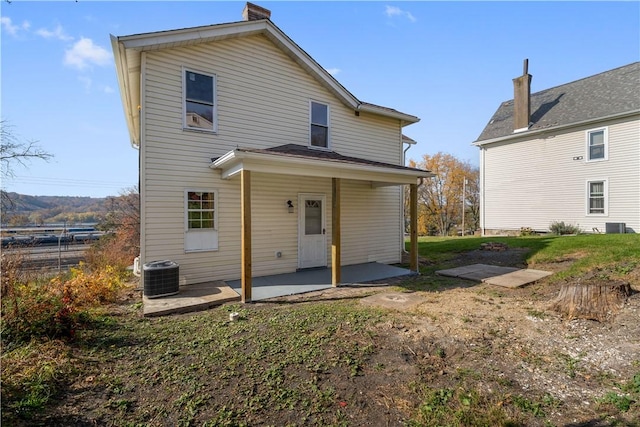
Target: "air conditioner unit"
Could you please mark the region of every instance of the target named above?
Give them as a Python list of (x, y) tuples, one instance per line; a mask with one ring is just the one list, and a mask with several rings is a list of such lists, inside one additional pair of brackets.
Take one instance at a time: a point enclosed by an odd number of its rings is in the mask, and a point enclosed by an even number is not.
[(605, 223), (605, 230), (607, 234), (622, 234), (626, 232), (626, 223)]
[(155, 298), (165, 296), (174, 295), (179, 292), (179, 265), (172, 261), (164, 260), (162, 261), (155, 261), (144, 264), (143, 268), (144, 274), (144, 295), (148, 298)]

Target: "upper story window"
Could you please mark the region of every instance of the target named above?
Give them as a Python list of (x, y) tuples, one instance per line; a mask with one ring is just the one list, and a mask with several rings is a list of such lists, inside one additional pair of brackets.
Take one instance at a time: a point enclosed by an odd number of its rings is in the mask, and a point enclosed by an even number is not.
[(324, 104), (312, 101), (310, 103), (310, 146), (324, 148), (329, 148), (329, 105)]
[(607, 149), (608, 141), (607, 128), (601, 128), (587, 131), (587, 161), (594, 161), (607, 160)]
[(200, 73), (185, 69), (183, 74), (184, 106), (184, 128), (201, 130), (214, 132), (217, 128), (216, 117), (216, 98), (215, 94), (216, 80), (214, 75)]

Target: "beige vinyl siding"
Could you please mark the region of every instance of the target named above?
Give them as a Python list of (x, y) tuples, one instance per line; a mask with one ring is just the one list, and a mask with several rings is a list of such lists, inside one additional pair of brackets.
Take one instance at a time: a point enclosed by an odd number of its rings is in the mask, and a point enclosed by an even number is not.
[[(141, 194), (145, 207), (142, 223), (143, 262), (170, 258), (180, 264), (181, 284), (240, 278), (240, 181), (238, 177), (227, 180), (220, 179), (220, 172), (209, 168), (210, 160), (236, 148), (266, 148), (291, 143), (307, 146), (309, 137), (309, 99), (329, 104), (331, 111), (331, 149), (341, 154), (401, 164), (400, 121), (367, 113), (355, 114), (262, 35), (201, 45), (146, 52), (143, 63), (142, 135)], [(326, 193), (328, 208), (331, 202), (331, 181), (297, 176), (252, 174), (253, 247), (253, 276), (295, 271), (297, 264), (297, 193)], [(369, 261), (399, 262), (400, 186), (371, 190), (369, 183), (349, 183), (343, 191), (343, 239), (343, 264)], [(218, 251), (184, 253), (184, 193), (186, 189), (218, 190)], [(184, 69), (216, 75), (217, 133), (183, 130), (182, 75)], [(296, 214), (288, 214), (285, 203), (290, 198), (296, 205)], [(369, 216), (374, 226), (367, 227), (361, 215)], [(369, 195), (379, 207), (370, 211)], [(327, 226), (330, 231), (331, 214), (327, 209)], [(374, 227), (387, 230), (369, 235)], [(330, 263), (330, 235), (328, 230), (328, 258)], [(275, 256), (276, 250), (284, 254), (279, 260)]]
[[(152, 226), (147, 233), (147, 252), (149, 260), (172, 259), (180, 264), (182, 284), (195, 283), (212, 280), (231, 280), (240, 278), (240, 218), (239, 179), (227, 181), (220, 181), (211, 187), (218, 189), (219, 199), (218, 203), (219, 249), (215, 251), (185, 253), (183, 248), (184, 192), (179, 189), (167, 194), (159, 206), (154, 202), (149, 203), (147, 220)], [(298, 265), (298, 193), (324, 194), (327, 198), (325, 206), (328, 266), (331, 262), (331, 180), (281, 175), (252, 173), (252, 252), (253, 275), (260, 276), (295, 271)], [(359, 181), (344, 180), (342, 184), (342, 264), (347, 265), (374, 261), (386, 263), (400, 262), (400, 249), (398, 243), (398, 227), (389, 227), (389, 224), (398, 224), (400, 220), (399, 195), (395, 187), (371, 188), (370, 184)], [(286, 200), (293, 200), (295, 213), (289, 213), (286, 207)], [(281, 258), (276, 257), (277, 250), (283, 254)]]
[[(604, 232), (606, 222), (624, 222), (636, 231), (640, 231), (640, 141), (639, 120), (630, 121), (610, 121), (582, 127), (558, 134), (551, 134), (532, 140), (522, 140), (518, 142), (493, 144), (487, 147), (484, 156), (484, 227), (488, 230), (518, 230), (522, 227), (530, 227), (540, 231), (547, 231), (554, 220), (581, 226), (582, 231), (591, 232), (595, 228)], [(606, 180), (608, 184), (608, 215), (587, 215), (586, 183), (591, 180)], [(586, 130), (608, 126), (608, 161), (587, 162)], [(573, 159), (581, 156), (580, 160)]]
[(399, 238), (401, 218), (400, 197), (400, 187), (384, 187), (372, 188), (368, 183), (360, 181), (344, 181), (342, 187), (342, 264), (347, 265), (368, 262), (395, 263), (400, 262), (401, 254)]

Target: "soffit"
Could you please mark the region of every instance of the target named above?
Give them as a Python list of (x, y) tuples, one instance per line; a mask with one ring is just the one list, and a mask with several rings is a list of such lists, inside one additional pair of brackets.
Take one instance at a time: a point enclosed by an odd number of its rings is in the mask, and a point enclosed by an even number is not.
[(314, 149), (294, 144), (289, 144), (268, 149), (239, 149), (233, 150), (218, 158), (212, 159), (211, 168), (220, 170), (223, 178), (227, 179), (231, 178), (243, 170), (267, 173), (321, 177), (328, 178), (340, 178), (367, 181), (371, 181), (375, 185), (392, 185), (415, 184), (418, 179), (434, 176), (430, 171), (425, 170), (341, 155), (333, 151)]

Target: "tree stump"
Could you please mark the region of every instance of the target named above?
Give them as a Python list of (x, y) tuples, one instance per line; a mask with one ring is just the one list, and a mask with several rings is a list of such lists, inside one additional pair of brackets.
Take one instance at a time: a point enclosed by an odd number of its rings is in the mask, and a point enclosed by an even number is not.
[(551, 309), (556, 311), (564, 315), (570, 319), (579, 318), (595, 320), (602, 322), (619, 311), (633, 291), (629, 283), (620, 281), (610, 280), (603, 281), (591, 279), (586, 281), (579, 281), (562, 285), (560, 292), (556, 299), (552, 302)]

